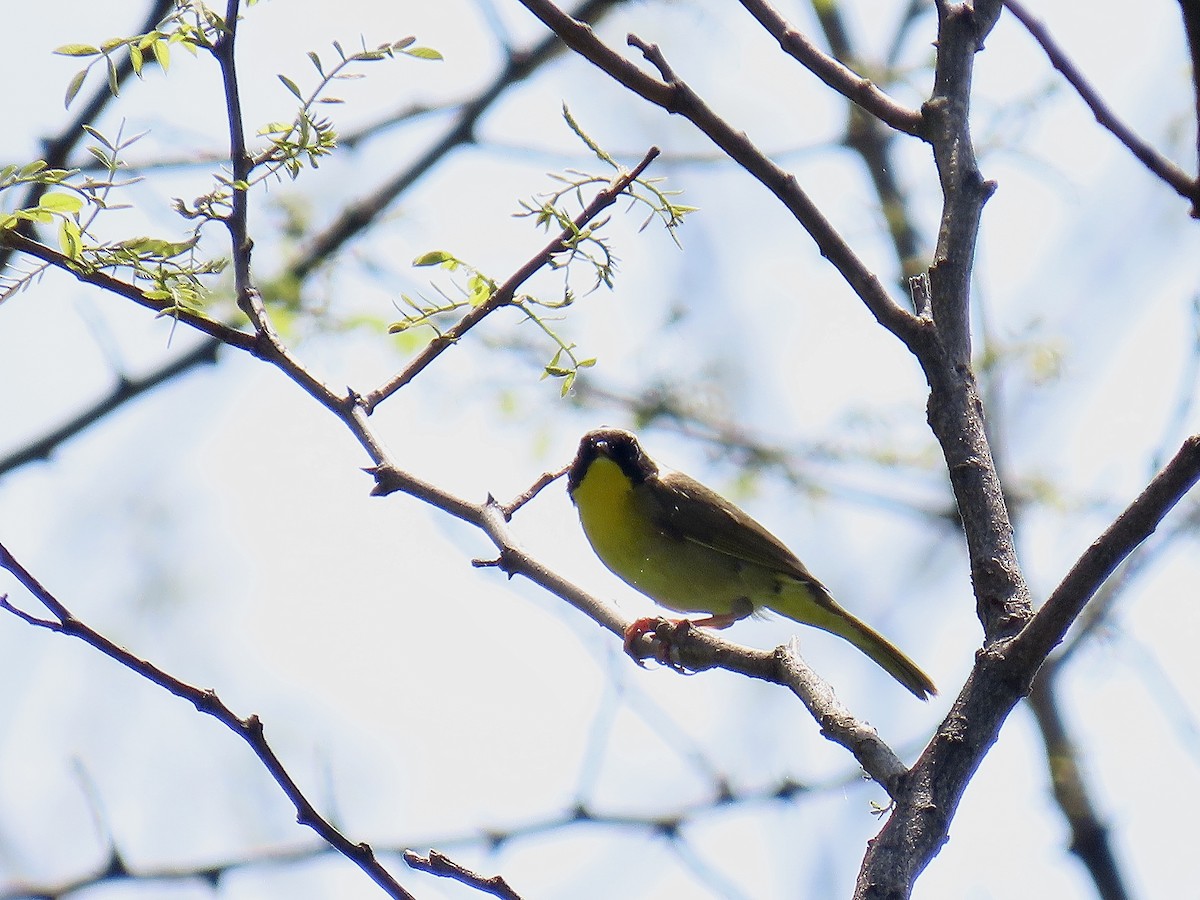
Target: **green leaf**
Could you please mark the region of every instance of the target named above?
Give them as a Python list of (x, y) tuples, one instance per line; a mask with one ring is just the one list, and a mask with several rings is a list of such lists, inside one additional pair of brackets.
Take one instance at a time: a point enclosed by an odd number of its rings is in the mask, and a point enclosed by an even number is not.
[(62, 218), (58, 232), (59, 245), (63, 254), (73, 260), (78, 260), (81, 254), (82, 246), (81, 234), (78, 224), (71, 218)]
[(157, 63), (165, 73), (169, 71), (170, 59), (170, 50), (169, 43), (165, 40), (155, 40), (152, 46), (153, 53)]
[(424, 267), (440, 265), (448, 263), (457, 263), (456, 257), (444, 251), (430, 251), (414, 259), (412, 265), (415, 267)]
[(144, 58), (142, 50), (136, 45), (129, 45), (129, 52), (130, 60), (134, 73), (140, 78)]
[(299, 88), (292, 80), (281, 74), (277, 76), (284, 85), (295, 97), (303, 102), (304, 98)]
[(415, 47), (410, 49), (405, 49), (401, 51), (407, 55), (416, 58), (428, 60), (440, 61), (444, 59), (443, 55), (435, 49), (428, 47)]
[(67, 44), (56, 48), (53, 52), (54, 54), (74, 57), (93, 56), (101, 53), (100, 49), (88, 44)]
[(114, 97), (119, 96), (119, 82), (118, 73), (114, 62), (111, 57), (106, 56), (107, 69), (110, 92)]
[(99, 147), (93, 145), (89, 145), (85, 148), (105, 169), (115, 168), (115, 160), (107, 154)]
[(323, 78), (325, 76), (319, 56), (314, 52), (309, 51), (307, 55), (317, 71)]
[(110, 140), (94, 127), (88, 124), (83, 124), (82, 127), (88, 134), (108, 148), (115, 151), (115, 147)]
[(75, 97), (81, 88), (86, 78), (87, 70), (85, 69), (77, 72), (72, 78), (68, 85), (64, 98), (64, 108), (68, 108)]
[(53, 220), (53, 216), (50, 212), (37, 208), (28, 208), (26, 209), (16, 210), (15, 214), (20, 217), (27, 220), (40, 223), (48, 223)]
[(45, 194), (40, 200), (38, 205), (42, 209), (57, 213), (74, 213), (80, 211), (84, 204), (83, 199), (75, 194), (57, 192)]

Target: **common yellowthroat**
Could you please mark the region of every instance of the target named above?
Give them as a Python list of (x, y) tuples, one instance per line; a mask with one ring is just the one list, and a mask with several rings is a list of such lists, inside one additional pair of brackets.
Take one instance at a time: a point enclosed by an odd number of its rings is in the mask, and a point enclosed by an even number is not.
[[(578, 510), (583, 530), (599, 558), (614, 574), (656, 602), (675, 611), (709, 613), (691, 624), (723, 628), (764, 608), (844, 638), (868, 656), (922, 701), (937, 692), (933, 682), (919, 667), (881, 635), (837, 604), (829, 592), (785, 545), (742, 510), (687, 475), (660, 467), (644, 452), (634, 433), (605, 427), (585, 434), (568, 474), (568, 491)], [(626, 636), (627, 643), (649, 630), (652, 619), (635, 621)]]

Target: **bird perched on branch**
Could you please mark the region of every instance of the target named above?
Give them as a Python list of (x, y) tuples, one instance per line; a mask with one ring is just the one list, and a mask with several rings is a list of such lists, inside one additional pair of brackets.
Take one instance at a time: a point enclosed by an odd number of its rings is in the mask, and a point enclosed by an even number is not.
[[(701, 612), (709, 614), (690, 623), (721, 629), (764, 608), (844, 638), (868, 656), (922, 701), (937, 692), (933, 682), (914, 662), (872, 628), (842, 608), (786, 546), (741, 509), (685, 474), (663, 468), (647, 455), (632, 432), (605, 427), (585, 434), (568, 473), (568, 491), (578, 510), (584, 532), (600, 560), (622, 580), (665, 607), (678, 612)], [(626, 649), (659, 623), (653, 618), (636, 620), (625, 633)]]

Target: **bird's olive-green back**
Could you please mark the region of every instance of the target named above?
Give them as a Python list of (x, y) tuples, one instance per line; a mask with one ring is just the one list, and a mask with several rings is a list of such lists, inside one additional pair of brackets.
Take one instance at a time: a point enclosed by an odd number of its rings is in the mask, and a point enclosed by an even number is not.
[(658, 477), (648, 479), (634, 489), (634, 496), (664, 532), (672, 536), (699, 544), (748, 564), (754, 564), (818, 588), (819, 594), (828, 594), (800, 561), (782, 542), (751, 517), (715, 492), (685, 474), (667, 471)]

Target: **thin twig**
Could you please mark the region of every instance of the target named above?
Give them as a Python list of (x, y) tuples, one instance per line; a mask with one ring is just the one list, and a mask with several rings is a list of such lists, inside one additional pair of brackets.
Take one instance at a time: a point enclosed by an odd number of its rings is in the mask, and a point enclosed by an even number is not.
[(404, 860), (411, 867), (437, 876), (450, 878), (468, 886), (505, 900), (521, 900), (521, 896), (514, 891), (501, 876), (482, 876), (453, 861), (443, 853), (431, 849), (427, 857), (423, 857), (412, 851), (406, 851), (403, 855)]
[(527, 489), (507, 504), (501, 506), (506, 521), (510, 521), (516, 512), (535, 497), (546, 487), (563, 476), (570, 468), (570, 464), (567, 465), (553, 472), (545, 472)]
[(221, 701), (214, 690), (200, 688), (184, 682), (108, 639), (81, 621), (16, 560), (4, 545), (0, 543), (0, 567), (6, 569), (54, 616), (54, 620), (40, 619), (10, 603), (7, 597), (0, 597), (0, 607), (34, 625), (81, 640), (116, 662), (174, 695), (191, 703), (201, 713), (215, 718), (246, 742), (296, 809), (298, 822), (309, 827), (331, 846), (358, 866), (391, 897), (409, 900), (415, 900), (381, 864), (368, 844), (352, 842), (318, 812), (288, 772), (265, 737), (263, 725), (256, 714), (241, 718)]
[(254, 336), (197, 312), (175, 305), (174, 300), (149, 297), (139, 288), (99, 270), (86, 271), (79, 268), (76, 262), (58, 251), (12, 231), (0, 234), (0, 247), (6, 246), (48, 263), (74, 276), (80, 281), (130, 300), (144, 307), (164, 315), (219, 340), (226, 345), (253, 353), (257, 352), (257, 342)]
[(210, 365), (216, 362), (218, 350), (223, 343), (215, 337), (206, 337), (195, 348), (163, 365), (146, 375), (137, 378), (121, 377), (107, 395), (56, 428), (0, 459), (0, 476), (29, 463), (48, 458), (55, 448), (99, 421), (119, 407), (188, 371), (202, 365)]
[(1043, 23), (1026, 9), (1019, 0), (1004, 0), (1004, 4), (1043, 49), (1051, 63), (1075, 90), (1092, 112), (1097, 122), (1111, 133), (1123, 144), (1153, 173), (1194, 204), (1200, 204), (1200, 183), (1142, 139), (1116, 115), (1058, 44)]
[[(42, 158), (48, 168), (68, 168), (71, 154), (87, 134), (82, 126), (97, 122), (108, 105), (115, 97), (108, 78), (101, 80), (91, 95), (57, 137), (43, 141)], [(174, 0), (153, 0), (138, 33), (150, 33), (168, 14), (174, 5)], [(35, 181), (30, 186), (15, 208), (35, 207), (49, 186)], [(127, 53), (120, 56), (115, 65), (115, 82), (118, 87), (126, 82), (134, 72), (131, 57)], [(0, 243), (0, 272), (8, 268), (11, 252), (17, 248), (13, 245)], [(18, 229), (21, 235), (32, 238), (33, 223), (25, 220)]]
[(650, 75), (600, 41), (590, 27), (567, 14), (548, 0), (519, 0), (534, 15), (559, 36), (563, 42), (628, 89), (670, 113), (683, 115), (744, 169), (769, 189), (810, 234), (822, 254), (831, 262), (880, 323), (908, 345), (920, 340), (920, 326), (916, 319), (887, 293), (882, 284), (801, 188), (793, 175), (772, 162), (746, 135), (717, 114), (685, 82), (677, 77), (658, 47), (630, 34), (627, 40), (660, 72), (661, 79)]
[(896, 101), (869, 79), (858, 74), (841, 61), (824, 53), (765, 0), (740, 0), (743, 6), (780, 45), (782, 49), (808, 69), (830, 88), (841, 94), (872, 117), (898, 131), (917, 137), (923, 137), (923, 118), (919, 110), (913, 110)]
[(641, 175), (659, 154), (658, 147), (652, 147), (632, 170), (622, 172), (591, 201), (573, 221), (573, 228), (567, 227), (524, 264), (496, 289), (486, 301), (473, 308), (453, 326), (430, 341), (407, 366), (384, 384), (367, 394), (363, 400), (365, 410), (369, 414), (383, 401), (410, 382), (448, 348), (455, 345), (470, 330), (499, 308), (511, 305), (521, 285), (565, 250), (591, 220), (616, 202), (621, 196)]
[[(363, 198), (347, 206), (327, 228), (310, 240), (300, 257), (290, 267), (289, 276), (300, 282), (336, 254), (338, 250), (369, 226), (402, 194), (456, 148), (473, 142), (478, 123), (512, 87), (522, 82), (563, 49), (563, 44), (557, 36), (552, 34), (528, 50), (511, 52), (504, 67), (494, 80), (471, 101), (463, 103), (452, 124), (439, 140), (415, 161)], [(586, 0), (574, 14), (582, 21), (597, 22), (616, 4), (618, 0)]]

